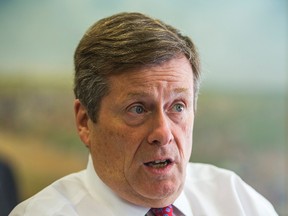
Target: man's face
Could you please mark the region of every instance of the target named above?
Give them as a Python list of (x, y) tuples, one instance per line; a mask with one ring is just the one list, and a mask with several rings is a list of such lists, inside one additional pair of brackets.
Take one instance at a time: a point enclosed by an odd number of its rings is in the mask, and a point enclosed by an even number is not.
[(185, 169), (190, 157), (192, 146), (192, 134), (194, 118), (193, 101), (193, 75), (191, 67), (187, 59), (183, 57), (173, 59), (159, 66), (133, 71), (110, 77), (109, 82), (110, 89), (109, 94), (102, 99), (97, 124), (88, 119), (88, 135), (82, 139), (90, 149), (95, 170), (99, 177), (115, 192), (121, 197), (137, 205), (153, 207), (158, 207), (170, 204), (178, 197), (182, 190), (185, 177)]

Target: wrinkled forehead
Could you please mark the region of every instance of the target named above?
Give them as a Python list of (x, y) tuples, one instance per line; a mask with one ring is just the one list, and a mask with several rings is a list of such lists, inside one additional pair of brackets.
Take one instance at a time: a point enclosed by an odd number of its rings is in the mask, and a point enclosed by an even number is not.
[(161, 88), (173, 91), (175, 93), (189, 92), (193, 91), (193, 75), (192, 68), (188, 60), (184, 57), (180, 58), (175, 58), (171, 60), (159, 65), (155, 65), (148, 67), (144, 67), (124, 72), (116, 75), (110, 76), (110, 89), (113, 89), (113, 85), (118, 86), (118, 87), (122, 86), (123, 90), (126, 88), (140, 89), (134, 94), (143, 94), (143, 95), (152, 90), (156, 90)]
[(161, 74), (164, 78), (167, 74), (167, 77), (172, 76), (184, 76), (186, 80), (191, 74), (192, 78), (194, 76), (192, 67), (191, 63), (184, 54), (180, 54), (170, 59), (163, 61), (155, 63), (148, 64), (126, 65), (120, 66), (117, 70), (113, 71), (108, 75), (111, 76), (121, 76), (134, 75), (134, 78), (139, 78), (142, 76), (141, 75), (145, 76), (150, 76), (156, 73)]

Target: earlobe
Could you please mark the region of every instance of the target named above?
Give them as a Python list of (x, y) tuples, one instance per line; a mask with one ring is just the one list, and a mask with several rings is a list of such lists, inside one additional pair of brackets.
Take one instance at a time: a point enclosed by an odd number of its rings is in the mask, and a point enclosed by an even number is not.
[(75, 99), (74, 106), (74, 111), (76, 123), (77, 130), (80, 138), (85, 145), (89, 148), (90, 146), (90, 131), (88, 121), (89, 121), (89, 117), (87, 113), (86, 109), (81, 103), (79, 100), (80, 99)]

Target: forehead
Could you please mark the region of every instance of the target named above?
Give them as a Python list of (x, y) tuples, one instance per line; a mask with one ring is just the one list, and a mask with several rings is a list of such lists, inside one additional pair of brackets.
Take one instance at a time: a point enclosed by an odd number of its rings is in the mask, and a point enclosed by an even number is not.
[(123, 87), (126, 88), (129, 86), (133, 86), (137, 88), (147, 88), (145, 89), (153, 88), (158, 86), (175, 88), (175, 91), (179, 92), (183, 91), (188, 88), (193, 88), (193, 75), (192, 68), (190, 63), (186, 57), (182, 56), (182, 57), (172, 59), (159, 65), (150, 66), (132, 70), (124, 72), (118, 75), (114, 75), (110, 77), (110, 81), (112, 81), (111, 85), (112, 89), (115, 84), (118, 86), (122, 84)]

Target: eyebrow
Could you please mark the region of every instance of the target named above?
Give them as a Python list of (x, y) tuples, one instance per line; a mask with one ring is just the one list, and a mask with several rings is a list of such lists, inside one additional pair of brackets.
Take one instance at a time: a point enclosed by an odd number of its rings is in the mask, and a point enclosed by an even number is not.
[(179, 93), (188, 92), (188, 88), (178, 88), (174, 89), (174, 92)]

